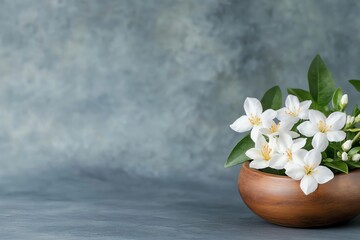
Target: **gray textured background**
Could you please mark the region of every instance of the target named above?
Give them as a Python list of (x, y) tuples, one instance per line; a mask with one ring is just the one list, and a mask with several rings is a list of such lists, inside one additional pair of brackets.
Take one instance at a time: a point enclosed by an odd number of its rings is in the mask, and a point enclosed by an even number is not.
[[(359, 77), (360, 1), (324, 1), (182, 0), (105, 0), (101, 1), (23, 0), (9, 0), (0, 2), (0, 146), (1, 154), (0, 181), (3, 211), (0, 220), (9, 238), (53, 239), (56, 235), (61, 239), (83, 239), (120, 236), (126, 239), (154, 238), (179, 235), (183, 238), (227, 236), (239, 233), (230, 231), (211, 233), (215, 229), (241, 228), (237, 212), (245, 211), (236, 193), (236, 180), (238, 168), (222, 169), (228, 153), (241, 136), (231, 131), (227, 126), (243, 112), (242, 105), (246, 96), (261, 97), (264, 91), (276, 84), (282, 87), (307, 87), (306, 77), (308, 65), (316, 53), (320, 53), (330, 68), (338, 82), (350, 96), (350, 102), (360, 100), (345, 80)], [(208, 235), (201, 236), (201, 227), (176, 232), (172, 227), (190, 222), (191, 217), (186, 212), (200, 214), (200, 219), (192, 218), (193, 224), (216, 219), (204, 227)], [(154, 220), (151, 216), (163, 217), (164, 222), (159, 222), (152, 235), (143, 227)], [(100, 217), (104, 221), (115, 221), (108, 228), (97, 221), (101, 228), (88, 219)], [(102, 203), (108, 211), (96, 207), (102, 193), (110, 201)], [(135, 211), (145, 205), (158, 210), (146, 214)], [(156, 206), (134, 201), (142, 198), (157, 202)], [(171, 215), (181, 222), (168, 223)], [(210, 198), (223, 190), (223, 197)], [(248, 212), (249, 220), (260, 221)], [(262, 236), (268, 236), (274, 230), (270, 228)], [(171, 200), (179, 200), (179, 205), (171, 205)], [(34, 225), (33, 218), (44, 220)], [(82, 218), (90, 221), (77, 225)], [(149, 189), (160, 189), (158, 195)], [(220, 215), (226, 214), (225, 221)]]

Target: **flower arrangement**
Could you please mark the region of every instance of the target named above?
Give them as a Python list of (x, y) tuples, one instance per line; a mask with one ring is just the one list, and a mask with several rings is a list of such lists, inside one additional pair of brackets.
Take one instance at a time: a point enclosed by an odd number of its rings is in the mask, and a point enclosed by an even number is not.
[[(251, 131), (234, 148), (228, 157), (225, 167), (230, 167), (251, 160), (250, 167), (265, 172), (288, 176), (295, 180), (300, 180), (300, 189), (307, 195), (315, 191), (319, 185), (332, 180), (337, 173), (348, 173), (352, 170), (360, 168), (360, 110), (356, 104), (351, 112), (346, 111), (348, 103), (348, 95), (343, 93), (342, 88), (337, 88), (330, 72), (321, 57), (317, 55), (311, 63), (308, 72), (309, 91), (292, 88), (287, 89), (288, 95), (285, 100), (285, 107), (282, 107), (282, 94), (279, 85), (269, 89), (260, 100), (248, 97), (244, 103), (245, 114), (237, 119), (229, 126), (235, 131), (241, 133)], [(360, 92), (360, 80), (349, 80), (356, 90)]]

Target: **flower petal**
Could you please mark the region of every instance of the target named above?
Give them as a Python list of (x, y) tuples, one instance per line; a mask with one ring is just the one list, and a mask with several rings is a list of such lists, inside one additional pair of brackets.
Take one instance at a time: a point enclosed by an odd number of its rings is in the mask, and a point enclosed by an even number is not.
[(270, 128), (274, 125), (276, 125), (275, 121), (272, 119), (262, 119), (262, 126), (266, 128)]
[(293, 142), (291, 136), (287, 134), (281, 134), (278, 139), (277, 144), (279, 152), (283, 153), (289, 149), (292, 148)]
[(288, 121), (282, 121), (278, 123), (279, 126), (279, 130), (282, 130), (286, 131), (284, 130), (290, 131), (294, 125), (294, 122)]
[(287, 161), (286, 166), (285, 164), (284, 169), (289, 169), (293, 167), (295, 165), (297, 165), (293, 162), (295, 161)]
[(321, 154), (318, 150), (314, 149), (312, 149), (305, 155), (304, 160), (303, 160), (305, 164), (309, 166), (316, 167), (321, 163)]
[(287, 122), (290, 117), (290, 115), (286, 113), (287, 109), (288, 108), (283, 107), (285, 108), (282, 108), (278, 110), (277, 111), (277, 118), (281, 121)]
[(251, 138), (255, 143), (260, 135), (261, 136), (263, 137), (260, 132), (260, 129), (262, 129), (258, 126), (253, 126), (253, 127), (250, 134)]
[(277, 143), (276, 139), (272, 136), (269, 136), (269, 143), (268, 141), (269, 146), (272, 150), (272, 152), (270, 153), (274, 154), (272, 153), (277, 152)]
[(304, 147), (306, 143), (306, 138), (298, 138), (300, 139), (296, 139), (293, 141), (292, 148), (293, 151), (296, 151)]
[(250, 115), (256, 116), (260, 116), (263, 110), (261, 103), (258, 99), (254, 98), (251, 98), (247, 97), (244, 103), (244, 108), (247, 116), (252, 116)]
[(285, 155), (281, 154), (274, 154), (276, 155), (272, 156), (271, 160), (269, 162), (269, 167), (279, 170), (284, 168), (288, 161), (287, 157)]
[(263, 135), (259, 134), (258, 135), (255, 139), (256, 140), (252, 140), (255, 142), (255, 148), (260, 149), (261, 149), (264, 144), (267, 144), (267, 142)]
[(267, 128), (260, 128), (259, 131), (259, 133), (266, 135), (271, 135), (272, 134), (270, 130)]
[(269, 167), (269, 161), (263, 160), (254, 160), (252, 161), (251, 161), (249, 165), (251, 167), (249, 168), (261, 169)]
[(297, 134), (299, 133), (293, 131), (290, 131), (286, 133), (289, 134), (292, 138), (296, 138), (300, 136), (300, 134)]
[(295, 180), (299, 180), (302, 179), (305, 174), (305, 170), (304, 167), (301, 166), (296, 164), (287, 165), (287, 170), (286, 168), (285, 174)]
[(334, 178), (334, 173), (328, 168), (324, 166), (317, 166), (319, 167), (315, 168), (312, 174), (315, 179), (319, 184), (323, 184), (329, 181)]
[(319, 121), (323, 121), (324, 123), (326, 122), (326, 118), (324, 114), (322, 112), (315, 110), (309, 110), (308, 114), (309, 120), (313, 123), (317, 124)]
[(262, 121), (266, 122), (265, 121), (273, 120), (275, 117), (276, 119), (277, 113), (275, 110), (271, 109), (268, 109), (264, 111), (261, 116), (262, 120)]
[(263, 157), (261, 153), (260, 149), (254, 148), (252, 148), (250, 149), (245, 152), (245, 155), (251, 159), (262, 159)]
[(312, 103), (312, 101), (310, 100), (305, 100), (307, 101), (302, 101), (300, 104), (300, 109), (303, 110), (308, 110), (310, 106)]
[(309, 121), (304, 121), (306, 122), (301, 123), (297, 128), (301, 134), (307, 137), (311, 137), (315, 135), (318, 131), (318, 130), (315, 124), (314, 124)]
[(328, 143), (327, 135), (325, 133), (319, 132), (315, 134), (312, 140), (312, 145), (314, 148), (315, 149), (321, 152), (326, 151), (324, 150), (328, 147), (329, 141)]
[(300, 103), (300, 108), (299, 117), (302, 119), (308, 119), (308, 111), (310, 106), (312, 102), (313, 101), (308, 100), (306, 101), (304, 101)]
[(293, 162), (295, 163), (303, 166), (304, 165), (304, 161), (305, 157), (308, 152), (308, 151), (304, 149), (300, 149), (298, 150), (293, 152), (292, 156), (293, 158)]
[(293, 95), (288, 95), (285, 101), (285, 105), (290, 111), (295, 112), (300, 108), (300, 103), (298, 97), (297, 97)]
[(332, 130), (338, 130), (343, 128), (346, 122), (346, 114), (342, 112), (333, 112), (335, 113), (331, 113), (326, 120), (326, 124), (331, 127)]
[(345, 139), (346, 135), (346, 133), (342, 131), (330, 131), (326, 133), (327, 139), (332, 142), (339, 142)]
[(318, 184), (314, 177), (310, 175), (305, 175), (302, 179), (300, 185), (301, 190), (307, 195), (308, 195), (316, 190), (318, 186)]
[(252, 125), (248, 119), (248, 117), (246, 116), (242, 116), (236, 120), (235, 121), (235, 122), (230, 125), (230, 128), (235, 131), (240, 133), (243, 132), (249, 131), (252, 127)]

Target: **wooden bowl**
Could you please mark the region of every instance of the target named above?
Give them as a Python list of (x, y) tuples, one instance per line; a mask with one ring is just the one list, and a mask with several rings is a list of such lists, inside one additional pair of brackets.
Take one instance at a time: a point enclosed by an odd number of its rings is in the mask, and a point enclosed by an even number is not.
[(360, 214), (360, 170), (355, 170), (348, 174), (337, 174), (334, 179), (325, 184), (320, 185), (316, 191), (306, 196), (301, 190), (299, 184), (301, 183), (286, 176), (282, 176), (265, 173), (255, 169), (250, 168), (247, 161), (241, 169), (238, 180), (238, 186), (241, 197), (247, 206), (256, 214), (269, 222), (279, 225), (290, 227), (299, 227), (303, 228), (329, 226), (349, 220)]

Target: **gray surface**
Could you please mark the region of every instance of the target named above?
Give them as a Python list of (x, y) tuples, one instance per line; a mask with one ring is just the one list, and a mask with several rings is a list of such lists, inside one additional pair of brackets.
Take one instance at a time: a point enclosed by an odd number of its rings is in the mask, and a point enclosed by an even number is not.
[(315, 240), (324, 239), (359, 239), (360, 233), (360, 217), (339, 227), (315, 229), (292, 229), (272, 225), (256, 217), (241, 203), (235, 184), (228, 184), (214, 181), (203, 184), (188, 181), (162, 182), (146, 179), (120, 178), (110, 180), (105, 178), (97, 179), (88, 174), (72, 178), (59, 178), (56, 182), (48, 181), (39, 183), (38, 188), (27, 191), (6, 194), (0, 201), (0, 229), (1, 239), (103, 239), (235, 239), (245, 239), (296, 240), (311, 239)]
[(0, 239), (113, 239), (175, 239), (197, 238), (201, 239), (238, 238), (299, 238), (320, 239), (354, 237), (359, 234), (359, 221), (339, 228), (302, 231), (275, 227), (261, 221), (241, 205), (235, 186), (238, 169), (223, 169), (224, 160), (232, 147), (241, 136), (231, 131), (228, 125), (242, 113), (242, 104), (246, 96), (260, 97), (265, 90), (278, 83), (284, 91), (287, 87), (306, 87), (306, 70), (315, 53), (320, 53), (333, 71), (335, 77), (349, 95), (353, 104), (360, 99), (344, 80), (360, 77), (359, 56), (360, 1), (326, 1), (192, 0), (97, 0), (8, 0), (0, 2), (0, 85)]

